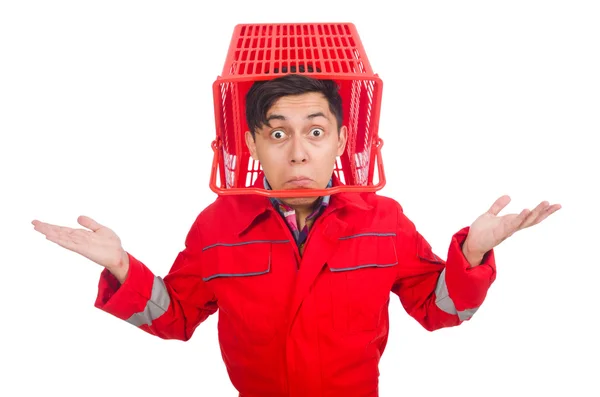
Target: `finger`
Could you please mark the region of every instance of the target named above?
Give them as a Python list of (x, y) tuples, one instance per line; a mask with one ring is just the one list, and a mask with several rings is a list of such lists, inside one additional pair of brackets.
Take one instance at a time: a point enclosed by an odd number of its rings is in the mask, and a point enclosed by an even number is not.
[(495, 215), (498, 215), (499, 212), (510, 203), (511, 199), (508, 195), (503, 195), (495, 201), (488, 211), (488, 213)]
[(38, 220), (34, 220), (30, 223), (34, 226), (34, 230), (39, 231), (43, 230), (48, 224), (44, 222)]
[(47, 239), (56, 243), (68, 245), (67, 241), (72, 241), (73, 243), (84, 242), (90, 231), (82, 229), (74, 229), (67, 227), (55, 225), (36, 220), (32, 221), (35, 230), (45, 235)]
[(46, 236), (46, 239), (57, 244), (62, 247), (70, 250), (76, 252), (77, 250), (77, 244), (66, 236), (66, 234), (50, 234)]
[(535, 220), (530, 226), (536, 225), (537, 224), (541, 222), (548, 217), (548, 216), (562, 208), (560, 204), (555, 204), (553, 205), (548, 207), (538, 215), (538, 216)]
[(547, 215), (549, 215), (557, 211), (563, 207), (559, 204), (555, 204), (551, 206), (545, 211), (549, 214)]
[(56, 236), (59, 234), (62, 227), (60, 226), (42, 222), (36, 220), (31, 223), (34, 225), (34, 229), (39, 232), (47, 236), (52, 235)]
[(45, 223), (40, 221), (36, 219), (31, 222), (31, 223), (34, 227), (34, 230), (41, 232), (41, 230), (39, 230), (44, 228)]
[(526, 228), (533, 225), (540, 216), (549, 206), (549, 202), (547, 201), (542, 201), (528, 216), (527, 218), (520, 227), (521, 229), (525, 229)]
[(49, 234), (46, 238), (51, 241), (63, 247), (75, 252), (82, 254), (86, 251), (86, 247), (89, 247), (89, 239), (92, 235), (92, 231), (81, 229), (74, 229), (63, 227), (59, 227), (56, 233)]
[(523, 209), (519, 215), (513, 218), (504, 218), (508, 220), (507, 221), (505, 229), (505, 238), (510, 236), (519, 230), (531, 212), (529, 209)]
[(95, 232), (105, 226), (100, 224), (91, 218), (83, 215), (79, 216), (77, 220), (79, 224)]

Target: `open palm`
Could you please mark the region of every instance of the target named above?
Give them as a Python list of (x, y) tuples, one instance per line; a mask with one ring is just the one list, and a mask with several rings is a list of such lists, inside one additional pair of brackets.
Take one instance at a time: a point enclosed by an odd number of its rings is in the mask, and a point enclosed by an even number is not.
[(45, 235), (47, 239), (63, 247), (79, 254), (106, 268), (110, 269), (118, 267), (123, 261), (126, 254), (122, 247), (120, 238), (110, 229), (98, 223), (92, 219), (86, 216), (80, 216), (77, 220), (79, 224), (90, 230), (80, 229), (75, 229), (62, 226), (54, 225), (37, 220), (31, 221), (37, 231)]
[(498, 198), (488, 211), (478, 217), (471, 226), (469, 233), (465, 242), (465, 248), (467, 252), (471, 252), (478, 253), (482, 255), (498, 245), (503, 241), (518, 231), (536, 225), (561, 208), (561, 204), (555, 204), (551, 205), (546, 201), (541, 202), (533, 211), (526, 209), (522, 210), (519, 214), (514, 213), (498, 216), (499, 212), (508, 205), (511, 200), (509, 196), (503, 196)]

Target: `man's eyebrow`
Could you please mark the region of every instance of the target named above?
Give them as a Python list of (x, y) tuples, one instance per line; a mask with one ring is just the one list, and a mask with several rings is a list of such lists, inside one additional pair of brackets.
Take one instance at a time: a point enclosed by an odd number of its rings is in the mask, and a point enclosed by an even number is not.
[(275, 114), (270, 114), (272, 115), (268, 116), (266, 120), (268, 124), (270, 120), (281, 120), (285, 121), (286, 119), (283, 115)]
[[(286, 120), (285, 116), (278, 114), (272, 114), (268, 116), (266, 120), (268, 126), (271, 120), (279, 120), (286, 121)], [(306, 118), (306, 119), (312, 119), (318, 117), (323, 117), (327, 119), (328, 119), (326, 115), (322, 112), (317, 112), (315, 113), (309, 114)]]
[(313, 113), (307, 116), (307, 119), (312, 119), (318, 117), (323, 117), (327, 119), (328, 119), (323, 112), (315, 112), (317, 113)]

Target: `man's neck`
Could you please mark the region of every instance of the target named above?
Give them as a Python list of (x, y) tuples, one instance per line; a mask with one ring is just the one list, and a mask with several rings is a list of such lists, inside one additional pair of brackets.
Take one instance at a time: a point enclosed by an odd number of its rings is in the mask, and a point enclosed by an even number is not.
[(311, 206), (306, 206), (294, 207), (298, 229), (301, 230), (303, 229), (306, 223), (306, 218), (310, 215), (314, 208), (315, 203)]
[(306, 218), (314, 211), (315, 211), (320, 204), (323, 197), (318, 197), (318, 198), (309, 203), (291, 203), (287, 202), (284, 204), (294, 210), (296, 219), (296, 224), (299, 230), (303, 229), (306, 223)]

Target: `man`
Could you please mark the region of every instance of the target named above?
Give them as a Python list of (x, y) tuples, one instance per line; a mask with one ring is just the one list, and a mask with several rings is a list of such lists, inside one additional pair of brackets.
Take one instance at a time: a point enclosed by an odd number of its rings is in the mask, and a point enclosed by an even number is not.
[[(544, 201), (532, 211), (497, 216), (510, 200), (506, 195), (498, 199), (487, 212), (452, 237), (446, 262), (437, 256), (394, 200), (372, 193), (340, 193), (333, 196), (274, 200), (261, 196), (222, 196), (200, 213), (187, 236), (185, 249), (177, 255), (171, 270), (162, 280), (123, 248), (116, 233), (83, 215), (77, 221), (90, 230), (65, 228), (33, 220), (36, 230), (46, 235), (48, 239), (103, 266), (96, 306), (160, 338), (188, 340), (197, 326), (220, 308), (218, 328), (222, 355), (233, 384), (243, 397), (274, 396), (378, 396), (378, 364), (388, 338), (388, 305), (391, 291), (398, 296), (405, 310), (429, 331), (457, 325), (469, 319), (480, 307), (495, 276), (494, 247), (518, 230), (537, 224), (561, 207)], [(245, 137), (250, 153), (263, 166), (264, 174), (255, 184), (273, 190), (298, 189), (320, 189), (341, 184), (333, 175), (335, 158), (344, 152), (348, 129), (342, 125), (341, 101), (335, 83), (292, 74), (254, 84), (247, 96), (247, 118), (249, 129)]]

